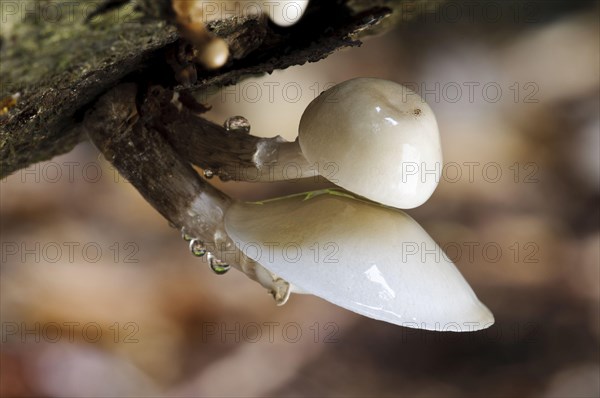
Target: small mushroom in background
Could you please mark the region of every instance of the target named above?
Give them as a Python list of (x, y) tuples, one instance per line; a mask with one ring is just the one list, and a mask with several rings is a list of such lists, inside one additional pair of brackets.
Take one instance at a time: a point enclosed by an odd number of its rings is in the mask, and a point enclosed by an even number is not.
[(225, 214), (225, 230), (242, 252), (291, 284), (293, 291), (311, 293), (335, 304), (365, 316), (403, 326), (430, 330), (457, 331), (473, 331), (487, 328), (494, 323), (493, 315), (480, 301), (454, 265), (426, 232), (404, 212), (354, 198), (347, 194), (333, 190), (324, 190), (256, 203), (234, 203)]
[(266, 6), (265, 12), (269, 17), (272, 22), (281, 27), (288, 27), (298, 22), (304, 13), (309, 4), (309, 0), (284, 0), (280, 2), (264, 2), (265, 8)]
[(343, 82), (324, 92), (306, 107), (300, 122), (298, 141), (303, 154), (310, 163), (322, 168), (333, 164), (336, 170), (328, 179), (351, 192), (392, 207), (409, 209), (421, 205), (430, 197), (437, 186), (441, 172), (442, 155), (438, 127), (433, 111), (418, 94), (401, 85), (391, 81), (373, 78), (357, 78)]
[(226, 63), (229, 56), (229, 49), (227, 43), (222, 39), (215, 36), (207, 30), (205, 25), (206, 21), (203, 5), (201, 1), (178, 0), (172, 0), (172, 6), (176, 16), (176, 21), (179, 27), (180, 32), (183, 37), (193, 44), (197, 53), (197, 61), (209, 69), (215, 69), (221, 67)]
[[(172, 0), (172, 6), (179, 29), (181, 35), (194, 45), (195, 60), (208, 69), (217, 69), (226, 64), (230, 54), (228, 44), (222, 39), (211, 33), (205, 26), (208, 22), (231, 15), (243, 16), (244, 13), (256, 10), (263, 11), (277, 26), (288, 27), (298, 22), (308, 6), (309, 0), (273, 2), (258, 3), (259, 7), (240, 7), (238, 2), (227, 0), (220, 3), (208, 2), (200, 0)], [(234, 3), (230, 7), (226, 3)]]

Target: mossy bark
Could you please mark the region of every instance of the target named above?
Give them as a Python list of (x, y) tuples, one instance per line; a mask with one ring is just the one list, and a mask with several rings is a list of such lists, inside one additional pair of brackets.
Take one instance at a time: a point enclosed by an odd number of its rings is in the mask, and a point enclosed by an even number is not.
[(136, 2), (107, 1), (119, 5), (88, 19), (99, 3), (60, 1), (3, 1), (0, 56), (0, 100), (20, 94), (17, 103), (0, 116), (0, 178), (29, 165), (69, 151), (82, 139), (80, 126), (84, 113), (101, 94), (123, 81), (159, 84), (176, 90), (197, 91), (233, 84), (245, 77), (254, 76), (306, 62), (316, 62), (342, 47), (360, 45), (357, 37), (390, 13), (389, 7), (400, 11), (422, 9), (406, 6), (413, 3), (426, 4), (426, 0), (416, 1), (350, 1), (349, 6), (342, 2), (314, 0), (302, 21), (289, 29), (279, 28), (256, 16), (230, 18), (212, 23), (210, 29), (229, 43), (233, 55), (227, 65), (217, 71), (198, 71), (198, 80), (191, 85), (183, 86), (177, 82), (166, 60), (168, 49), (178, 45), (179, 38), (176, 27), (171, 23), (169, 0), (150, 1), (140, 0)]
[(86, 22), (86, 10), (66, 7), (75, 2), (52, 2), (58, 7), (55, 15), (40, 1), (15, 2), (19, 7), (15, 10), (5, 8), (8, 2), (2, 1), (3, 18), (14, 20), (3, 29), (0, 70), (0, 99), (20, 93), (17, 104), (0, 119), (0, 176), (5, 176), (28, 165), (68, 151), (80, 140), (77, 112), (109, 88), (150, 60), (157, 51), (178, 39), (176, 29), (165, 21), (148, 19), (129, 5)]

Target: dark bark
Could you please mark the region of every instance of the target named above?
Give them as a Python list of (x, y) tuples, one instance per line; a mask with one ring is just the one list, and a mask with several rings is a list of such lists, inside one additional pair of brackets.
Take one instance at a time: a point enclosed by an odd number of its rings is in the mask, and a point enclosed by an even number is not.
[[(143, 112), (138, 113), (136, 102), (138, 87), (132, 83), (120, 85), (103, 95), (86, 116), (84, 124), (85, 130), (93, 142), (107, 159), (142, 195), (145, 199), (171, 223), (180, 229), (184, 226), (187, 233), (206, 242), (213, 242), (215, 230), (222, 223), (221, 215), (230, 202), (227, 197), (198, 176), (191, 166), (172, 148)], [(203, 205), (194, 207), (194, 216), (190, 215), (190, 210), (197, 198), (205, 198)]]
[(155, 2), (141, 2), (141, 10), (124, 7), (113, 9), (86, 22), (86, 15), (72, 16), (66, 13), (58, 21), (40, 21), (41, 10), (29, 20), (19, 20), (2, 40), (2, 66), (0, 70), (0, 99), (17, 93), (21, 95), (16, 105), (0, 118), (0, 179), (21, 168), (66, 152), (82, 139), (80, 124), (85, 110), (103, 93), (120, 82), (133, 81), (143, 84), (153, 82), (178, 91), (201, 91), (236, 83), (243, 78), (322, 59), (337, 49), (361, 44), (355, 38), (360, 32), (374, 25), (390, 11), (384, 8), (369, 9), (358, 14), (337, 2), (329, 1), (314, 1), (301, 22), (291, 28), (283, 29), (267, 23), (263, 18), (232, 18), (210, 24), (212, 31), (229, 42), (233, 56), (225, 67), (215, 71), (198, 70), (198, 80), (186, 86), (179, 84), (167, 61), (167, 53), (180, 46), (176, 28), (169, 23), (165, 1)]

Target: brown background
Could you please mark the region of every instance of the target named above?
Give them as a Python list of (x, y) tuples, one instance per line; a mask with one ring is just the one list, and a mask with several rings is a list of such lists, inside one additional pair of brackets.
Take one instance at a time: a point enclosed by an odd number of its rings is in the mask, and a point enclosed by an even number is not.
[[(2, 251), (1, 286), (2, 337), (2, 395), (83, 396), (141, 395), (222, 396), (396, 396), (419, 397), (481, 396), (512, 397), (590, 397), (600, 395), (599, 320), (600, 295), (598, 201), (600, 173), (599, 30), (597, 3), (551, 2), (493, 3), (502, 7), (475, 5), (471, 19), (466, 2), (451, 2), (461, 15), (447, 5), (376, 38), (367, 39), (361, 48), (338, 53), (323, 61), (243, 82), (228, 91), (203, 99), (214, 107), (209, 116), (219, 122), (238, 113), (251, 120), (253, 134), (294, 139), (302, 110), (324, 86), (358, 76), (377, 76), (418, 88), (436, 113), (441, 132), (446, 173), (433, 197), (424, 205), (409, 212), (449, 253), (483, 302), (495, 313), (496, 323), (491, 329), (471, 334), (439, 333), (406, 329), (361, 317), (313, 297), (295, 295), (285, 307), (277, 308), (263, 289), (235, 270), (222, 277), (212, 274), (204, 261), (191, 256), (179, 235), (107, 164), (90, 144), (80, 144), (73, 152), (14, 174), (0, 183)], [(214, 183), (239, 199), (257, 199), (313, 188), (305, 183), (258, 184)], [(470, 99), (467, 84), (477, 84)]]

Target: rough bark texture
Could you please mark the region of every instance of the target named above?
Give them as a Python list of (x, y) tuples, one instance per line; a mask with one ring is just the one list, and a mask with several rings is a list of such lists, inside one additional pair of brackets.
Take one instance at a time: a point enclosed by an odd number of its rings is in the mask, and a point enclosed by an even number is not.
[[(92, 18), (87, 18), (100, 3), (77, 5), (68, 1), (47, 2), (33, 1), (3, 2), (2, 13), (5, 20), (1, 31), (0, 100), (19, 93), (21, 98), (0, 119), (0, 178), (29, 165), (68, 151), (82, 139), (80, 124), (83, 114), (100, 95), (120, 82), (128, 81), (157, 83), (177, 91), (202, 91), (233, 84), (243, 78), (322, 59), (337, 49), (361, 44), (356, 37), (379, 21), (391, 11), (386, 6), (414, 13), (415, 8), (407, 8), (407, 4), (426, 4), (426, 0), (416, 1), (351, 1), (349, 6), (343, 1), (313, 0), (301, 22), (290, 28), (280, 28), (259, 17), (236, 17), (210, 23), (211, 30), (229, 43), (233, 55), (226, 66), (213, 72), (198, 70), (198, 80), (186, 86), (179, 84), (167, 61), (167, 54), (180, 46), (177, 30), (171, 23), (170, 0), (128, 2), (109, 0), (106, 8)], [(8, 8), (7, 3), (16, 4), (16, 8)]]
[[(153, 126), (137, 111), (136, 102), (137, 88), (135, 84), (129, 83), (115, 87), (100, 98), (88, 114), (83, 125), (91, 140), (124, 177), (141, 193), (144, 198), (170, 222), (180, 229), (184, 227), (191, 236), (210, 243), (214, 238), (214, 229), (220, 225), (220, 214), (228, 205), (229, 199), (202, 179), (185, 160), (180, 157)], [(195, 209), (203, 213), (190, 217), (190, 208), (198, 197), (204, 197), (203, 206)]]
[(44, 14), (41, 2), (21, 2), (22, 7), (17, 10), (18, 19), (3, 37), (2, 58), (0, 73), (0, 99), (19, 92), (21, 96), (16, 106), (0, 119), (0, 176), (5, 176), (32, 163), (69, 151), (79, 140), (76, 115), (78, 110), (143, 64), (149, 63), (156, 51), (177, 40), (176, 29), (164, 21), (143, 19), (141, 14), (130, 9), (117, 11), (104, 15), (86, 23), (81, 10), (70, 13), (63, 11), (62, 18), (55, 20)]
[(232, 265), (267, 288), (279, 305), (285, 304), (291, 292), (289, 283), (271, 273), (237, 249), (225, 230), (223, 217), (232, 200), (202, 179), (182, 156), (172, 147), (159, 130), (160, 126), (148, 112), (154, 110), (155, 99), (160, 99), (165, 90), (157, 86), (150, 88), (139, 110), (135, 100), (140, 94), (135, 83), (124, 83), (110, 90), (99, 99), (87, 113), (83, 125), (87, 134), (100, 151), (113, 165), (169, 223), (189, 236), (192, 244), (198, 240), (203, 252), (195, 256), (209, 255), (209, 263), (218, 257), (221, 264)]

